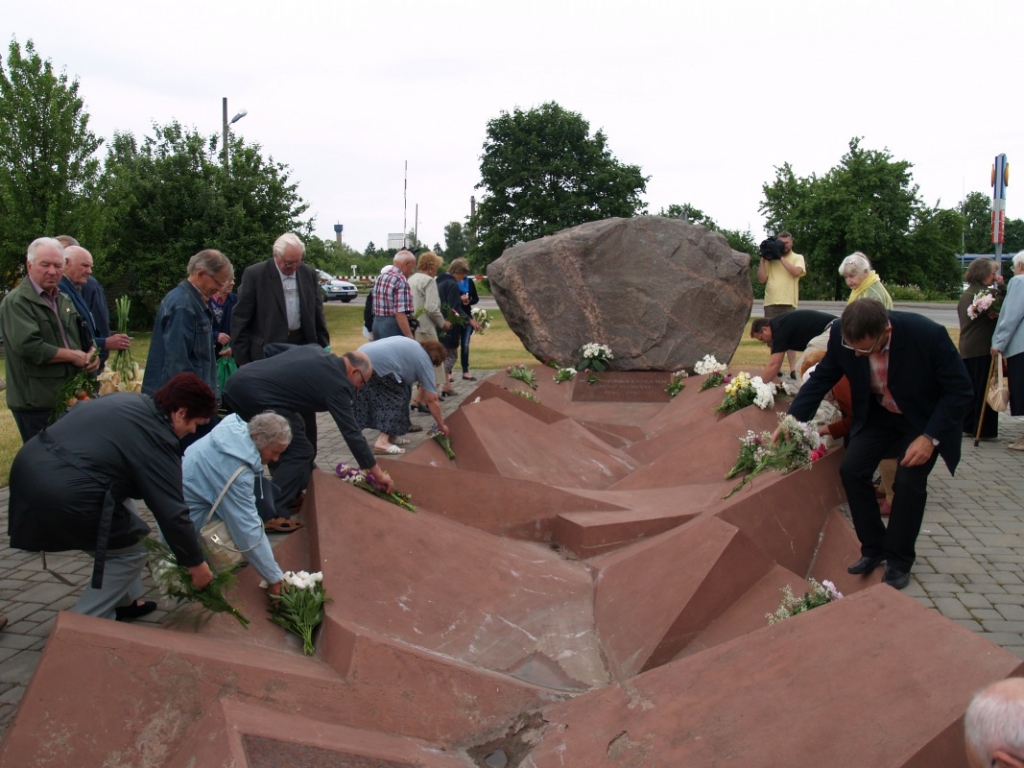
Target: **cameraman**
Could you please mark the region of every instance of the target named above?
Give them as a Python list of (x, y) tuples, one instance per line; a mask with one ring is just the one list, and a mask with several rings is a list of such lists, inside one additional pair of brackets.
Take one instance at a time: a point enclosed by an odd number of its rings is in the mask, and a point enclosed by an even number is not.
[[(758, 283), (765, 284), (764, 305), (764, 317), (771, 319), (795, 310), (798, 304), (800, 278), (806, 275), (805, 261), (803, 256), (792, 251), (793, 239), (791, 233), (784, 231), (777, 235), (775, 247), (781, 246), (781, 257), (774, 259), (766, 258), (765, 247), (769, 241), (763, 242), (757, 273)], [(787, 353), (791, 375), (795, 377), (796, 365), (796, 353), (790, 349)]]

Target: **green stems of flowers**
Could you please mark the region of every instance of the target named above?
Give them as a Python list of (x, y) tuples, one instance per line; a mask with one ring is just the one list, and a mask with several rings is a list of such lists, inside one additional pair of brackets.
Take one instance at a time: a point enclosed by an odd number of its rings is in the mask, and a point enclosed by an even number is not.
[(309, 657), (315, 654), (313, 635), (317, 626), (322, 622), (324, 615), (324, 604), (332, 600), (326, 596), (326, 591), (322, 583), (322, 573), (311, 574), (301, 571), (297, 573), (289, 571), (283, 574), (280, 595), (269, 594), (270, 603), (269, 610), (271, 621), (300, 637), (303, 642), (303, 653)]
[[(212, 582), (201, 590), (194, 587), (189, 570), (179, 564), (166, 542), (147, 536), (143, 541), (149, 555), (151, 571), (162, 593), (176, 600), (177, 604), (172, 614), (172, 621), (191, 622), (197, 628), (210, 619), (213, 613), (227, 613), (234, 617), (246, 629), (250, 622), (240, 611), (230, 604), (224, 593), (234, 586), (239, 565), (215, 573)], [(182, 610), (187, 604), (199, 608), (189, 617), (185, 616)]]

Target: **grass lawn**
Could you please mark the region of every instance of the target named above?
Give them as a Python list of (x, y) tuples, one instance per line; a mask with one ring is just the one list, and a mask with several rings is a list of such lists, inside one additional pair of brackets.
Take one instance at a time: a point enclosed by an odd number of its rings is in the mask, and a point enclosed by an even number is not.
[[(475, 370), (494, 370), (521, 363), (532, 364), (537, 362), (511, 331), (500, 312), (490, 310), (491, 326), (485, 334), (474, 334), (472, 345), (472, 363)], [(325, 305), (325, 316), (332, 341), (332, 350), (337, 354), (357, 348), (367, 341), (361, 334), (363, 309), (358, 307), (332, 303)], [(5, 399), (0, 405), (0, 486), (7, 486), (10, 466), (22, 442)], [(747, 370), (756, 376), (767, 363), (769, 356), (768, 348), (764, 344), (749, 338), (749, 321), (730, 365), (733, 370)], [(142, 365), (149, 351), (150, 333), (133, 334), (133, 358)], [(954, 343), (959, 341), (959, 329), (948, 329)], [(4, 370), (4, 362), (0, 357), (0, 373)]]

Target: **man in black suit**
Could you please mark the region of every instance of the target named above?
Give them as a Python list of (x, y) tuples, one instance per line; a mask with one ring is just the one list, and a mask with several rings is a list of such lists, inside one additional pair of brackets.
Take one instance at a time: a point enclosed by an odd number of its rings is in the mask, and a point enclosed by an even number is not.
[[(907, 587), (927, 498), (927, 479), (939, 455), (953, 474), (960, 457), (962, 420), (973, 401), (973, 386), (959, 354), (944, 327), (916, 314), (888, 311), (875, 299), (861, 299), (847, 306), (840, 321), (832, 325), (826, 355), (789, 407), (789, 413), (802, 422), (811, 419), (823, 397), (844, 374), (848, 378), (852, 393), (853, 417), (849, 442), (840, 470), (856, 532), (861, 543), (862, 557), (847, 569), (852, 574), (868, 574), (884, 560), (887, 564), (882, 581), (898, 589)], [(871, 477), (881, 458), (899, 456), (889, 527), (883, 524)]]
[(329, 349), (330, 341), (323, 311), (323, 297), (315, 270), (302, 263), (305, 247), (295, 233), (286, 233), (277, 239), (273, 247), (273, 258), (248, 267), (243, 274), (238, 301), (232, 316), (231, 333), (235, 361), (240, 367), (252, 361), (264, 359), (264, 346), (271, 343), (315, 344)]

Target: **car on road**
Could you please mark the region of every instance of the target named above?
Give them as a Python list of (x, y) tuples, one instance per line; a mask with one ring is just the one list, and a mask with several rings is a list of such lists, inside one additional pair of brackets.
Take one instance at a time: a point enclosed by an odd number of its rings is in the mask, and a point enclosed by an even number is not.
[(344, 303), (348, 303), (355, 299), (358, 293), (357, 287), (353, 284), (349, 282), (330, 275), (318, 269), (318, 273), (320, 280), (320, 287), (324, 294), (324, 300), (327, 301), (337, 299)]

